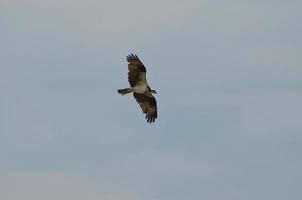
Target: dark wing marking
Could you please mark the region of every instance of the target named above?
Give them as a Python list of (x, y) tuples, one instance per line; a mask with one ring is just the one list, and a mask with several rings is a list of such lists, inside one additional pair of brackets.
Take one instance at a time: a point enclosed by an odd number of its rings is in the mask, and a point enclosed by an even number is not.
[(151, 95), (150, 97), (146, 95), (137, 93), (133, 93), (133, 95), (140, 106), (144, 114), (145, 112), (146, 114), (146, 116), (147, 122), (151, 123), (154, 122), (157, 117), (157, 106), (156, 99)]
[(137, 55), (134, 55), (132, 54), (127, 56), (128, 66), (128, 80), (131, 87), (133, 87), (139, 83), (139, 82), (143, 82), (147, 84), (146, 81), (146, 69), (142, 62), (140, 60)]

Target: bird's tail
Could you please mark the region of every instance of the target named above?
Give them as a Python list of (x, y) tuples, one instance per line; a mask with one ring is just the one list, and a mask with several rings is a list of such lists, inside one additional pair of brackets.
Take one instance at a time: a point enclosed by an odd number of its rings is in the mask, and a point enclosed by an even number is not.
[(123, 95), (127, 94), (128, 93), (132, 92), (131, 88), (127, 88), (123, 89), (118, 89), (117, 92)]

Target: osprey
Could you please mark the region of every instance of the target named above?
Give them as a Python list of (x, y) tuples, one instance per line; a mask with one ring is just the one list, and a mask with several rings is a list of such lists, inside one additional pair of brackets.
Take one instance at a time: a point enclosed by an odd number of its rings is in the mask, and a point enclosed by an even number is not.
[(137, 102), (140, 106), (142, 110), (146, 115), (147, 122), (151, 123), (154, 122), (157, 117), (157, 105), (155, 97), (151, 94), (155, 93), (156, 95), (156, 91), (150, 88), (151, 87), (147, 84), (146, 75), (146, 69), (144, 65), (140, 60), (137, 55), (132, 54), (127, 56), (128, 68), (128, 80), (131, 87), (123, 89), (118, 89), (117, 92), (123, 95), (133, 92), (133, 95)]

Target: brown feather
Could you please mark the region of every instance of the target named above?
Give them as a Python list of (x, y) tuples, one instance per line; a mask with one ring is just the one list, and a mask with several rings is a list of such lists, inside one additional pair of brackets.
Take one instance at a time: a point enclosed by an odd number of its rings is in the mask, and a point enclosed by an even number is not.
[(131, 87), (133, 87), (137, 84), (142, 81), (146, 82), (146, 69), (144, 65), (136, 55), (130, 54), (132, 55), (127, 56), (128, 66), (128, 80)]
[(151, 123), (154, 122), (157, 117), (157, 105), (156, 100), (152, 94), (145, 94), (133, 93), (134, 96), (136, 100), (140, 106), (142, 110), (146, 115), (147, 122)]

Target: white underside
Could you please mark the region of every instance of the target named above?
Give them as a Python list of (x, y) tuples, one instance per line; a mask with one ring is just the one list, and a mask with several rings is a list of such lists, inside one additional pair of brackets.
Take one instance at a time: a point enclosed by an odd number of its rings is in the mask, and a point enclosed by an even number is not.
[(146, 91), (147, 85), (145, 84), (140, 84), (136, 85), (136, 86), (131, 88), (133, 92), (140, 93), (144, 93)]

